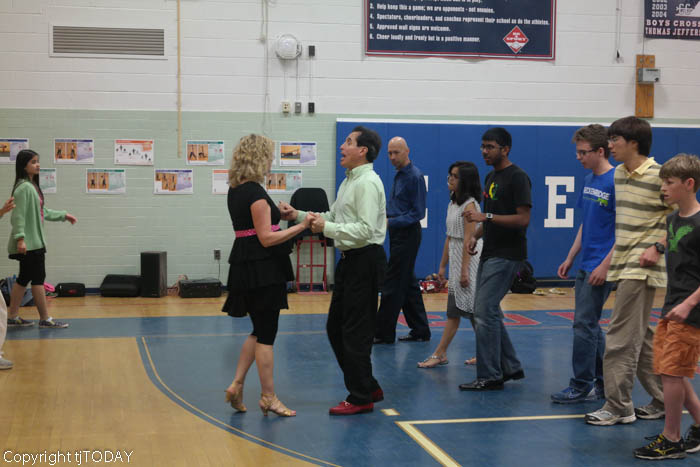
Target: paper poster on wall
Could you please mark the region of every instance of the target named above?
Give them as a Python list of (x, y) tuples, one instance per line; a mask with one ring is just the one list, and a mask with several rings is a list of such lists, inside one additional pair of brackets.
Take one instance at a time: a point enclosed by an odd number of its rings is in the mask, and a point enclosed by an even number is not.
[(228, 169), (212, 169), (212, 194), (227, 194), (229, 189), (228, 180)]
[(284, 142), (280, 142), (280, 166), (317, 166), (317, 144), (314, 142)]
[(297, 189), (302, 187), (302, 172), (299, 170), (272, 170), (266, 178), (265, 183), (268, 193), (292, 193)]
[(154, 159), (154, 140), (132, 140), (121, 139), (115, 140), (114, 157), (114, 163), (121, 165), (153, 165)]
[(193, 194), (193, 169), (156, 169), (154, 172), (154, 194)]
[(39, 177), (39, 185), (43, 193), (57, 193), (57, 176), (55, 168), (50, 168), (46, 169), (42, 168), (41, 167)]
[(187, 149), (187, 156), (186, 160), (188, 165), (224, 165), (224, 141), (192, 141), (188, 140), (186, 143)]
[(94, 164), (94, 140), (90, 139), (80, 139), (58, 138), (54, 140), (54, 162), (58, 164)]
[(29, 148), (28, 139), (20, 138), (0, 138), (0, 163), (9, 164), (14, 164), (18, 153), (22, 150)]
[(86, 169), (86, 193), (91, 194), (126, 194), (126, 174), (125, 169), (99, 169)]

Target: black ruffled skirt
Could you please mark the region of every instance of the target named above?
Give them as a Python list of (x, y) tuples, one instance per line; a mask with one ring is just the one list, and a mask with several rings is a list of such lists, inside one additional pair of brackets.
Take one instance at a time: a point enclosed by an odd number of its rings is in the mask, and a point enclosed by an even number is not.
[[(224, 305), (222, 311), (234, 317), (243, 317), (250, 311), (264, 311), (284, 309), (288, 309), (287, 294), (287, 282), (294, 280), (294, 274), (289, 256), (289, 250), (285, 248), (271, 248), (262, 250), (257, 250), (254, 245), (247, 245), (237, 240), (230, 257), (230, 265), (227, 284), (228, 296)], [(246, 246), (253, 248), (246, 249)]]

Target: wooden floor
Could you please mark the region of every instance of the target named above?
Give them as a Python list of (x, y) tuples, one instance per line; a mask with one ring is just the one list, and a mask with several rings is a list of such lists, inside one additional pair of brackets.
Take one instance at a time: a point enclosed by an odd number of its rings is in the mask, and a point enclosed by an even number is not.
[[(170, 296), (159, 298), (108, 298), (95, 295), (90, 295), (80, 298), (52, 298), (50, 303), (52, 316), (57, 319), (94, 318), (151, 317), (184, 316), (219, 316), (225, 297), (215, 298), (182, 299), (177, 296)], [(552, 289), (562, 294), (549, 293), (550, 288), (543, 288), (544, 296), (521, 294), (508, 294), (501, 304), (504, 311), (535, 310), (556, 310), (573, 308), (573, 288)], [(331, 294), (289, 294), (290, 310), (282, 310), (282, 314), (327, 314)], [(446, 294), (436, 293), (423, 295), (426, 311), (445, 311), (447, 298)], [(37, 316), (35, 308), (23, 308), (22, 316), (28, 319), (33, 319)], [(663, 302), (663, 291), (659, 290), (653, 307), (660, 307)], [(608, 308), (613, 307), (615, 292), (613, 292), (604, 306)]]
[[(22, 330), (10, 330), (4, 349), (5, 356), (15, 362), (15, 369), (0, 372), (0, 448), (8, 459), (18, 454), (64, 453), (89, 450), (94, 462), (96, 450), (106, 457), (120, 452), (125, 464), (129, 452), (129, 465), (200, 466), (238, 465), (242, 466), (332, 464), (298, 453), (288, 453), (236, 435), (186, 410), (153, 384), (141, 362), (139, 341), (133, 337), (97, 337), (63, 338), (60, 330), (52, 330), (46, 335), (34, 329), (31, 335)], [(89, 296), (82, 298), (59, 298), (50, 300), (50, 313), (55, 319), (75, 320), (75, 327), (109, 325), (116, 318), (140, 318), (221, 316), (220, 309), (224, 299), (182, 299), (178, 297), (121, 299)], [(572, 289), (563, 289), (564, 295), (508, 295), (503, 303), (504, 311), (533, 310), (571, 310), (573, 306)], [(291, 294), (289, 315), (319, 315), (327, 313), (330, 295), (309, 295)], [(427, 311), (445, 312), (446, 294), (424, 295)], [(35, 308), (23, 308), (22, 317), (36, 321), (37, 315)], [(227, 379), (234, 373), (236, 355), (231, 355)], [(210, 397), (223, 399), (223, 387)], [(654, 306), (660, 306), (663, 298), (659, 293)], [(78, 465), (75, 461), (56, 465)]]

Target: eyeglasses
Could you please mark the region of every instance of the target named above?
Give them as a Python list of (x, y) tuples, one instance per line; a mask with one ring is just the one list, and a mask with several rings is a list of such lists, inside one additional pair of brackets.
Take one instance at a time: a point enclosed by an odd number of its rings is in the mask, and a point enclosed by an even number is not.
[(489, 144), (483, 144), (479, 146), (482, 151), (486, 150), (487, 151), (491, 151), (495, 149), (503, 147), (504, 146)]
[(593, 152), (597, 152), (597, 149), (593, 149), (589, 150), (576, 150), (576, 155), (582, 157), (589, 153)]

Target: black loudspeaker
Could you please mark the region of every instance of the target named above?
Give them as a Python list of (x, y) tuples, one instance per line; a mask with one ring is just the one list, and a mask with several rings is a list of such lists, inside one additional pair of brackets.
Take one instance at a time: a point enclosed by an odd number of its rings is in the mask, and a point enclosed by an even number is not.
[(161, 297), (167, 295), (167, 252), (162, 251), (141, 252), (141, 297)]
[(103, 297), (138, 297), (141, 289), (140, 284), (140, 276), (132, 275), (122, 275), (108, 274), (104, 279), (100, 287), (100, 292)]
[(178, 284), (180, 285), (179, 294), (181, 298), (196, 298), (217, 297), (221, 297), (222, 284), (218, 279), (208, 278), (207, 279), (191, 280), (183, 280)]

